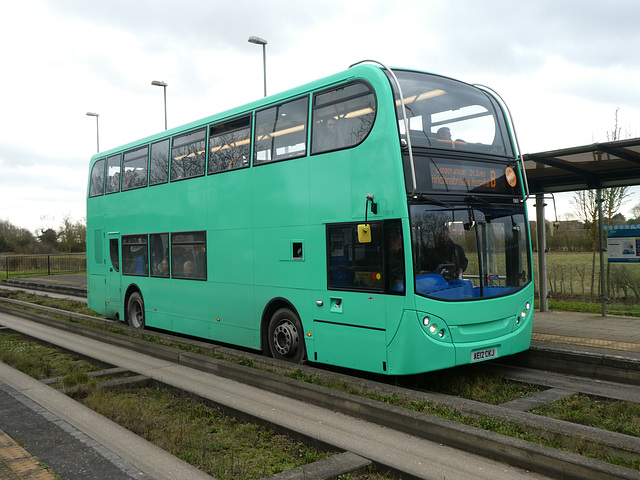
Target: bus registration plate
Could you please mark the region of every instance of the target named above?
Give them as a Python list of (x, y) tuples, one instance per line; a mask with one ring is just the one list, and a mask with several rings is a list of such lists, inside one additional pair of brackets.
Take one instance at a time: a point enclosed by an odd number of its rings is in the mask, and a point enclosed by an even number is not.
[(491, 348), (483, 350), (476, 351), (471, 353), (471, 363), (479, 361), (486, 360), (498, 357), (498, 353), (497, 348)]

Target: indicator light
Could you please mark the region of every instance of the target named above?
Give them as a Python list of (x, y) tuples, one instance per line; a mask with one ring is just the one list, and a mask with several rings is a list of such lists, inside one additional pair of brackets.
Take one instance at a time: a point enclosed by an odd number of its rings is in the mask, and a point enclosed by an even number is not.
[(430, 332), (433, 334), (437, 331), (437, 325), (434, 324), (429, 327)]

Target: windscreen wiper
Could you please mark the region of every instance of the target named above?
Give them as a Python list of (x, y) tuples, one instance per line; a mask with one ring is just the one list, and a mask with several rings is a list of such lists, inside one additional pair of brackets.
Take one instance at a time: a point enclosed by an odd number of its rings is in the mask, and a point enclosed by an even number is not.
[(456, 208), (454, 206), (441, 201), (432, 197), (425, 195), (422, 194), (417, 196), (417, 200), (427, 203), (447, 208), (452, 209)]
[(465, 202), (469, 205), (473, 204), (471, 203), (481, 204), (489, 207), (493, 207), (494, 205), (482, 198), (475, 195), (468, 194), (465, 198)]

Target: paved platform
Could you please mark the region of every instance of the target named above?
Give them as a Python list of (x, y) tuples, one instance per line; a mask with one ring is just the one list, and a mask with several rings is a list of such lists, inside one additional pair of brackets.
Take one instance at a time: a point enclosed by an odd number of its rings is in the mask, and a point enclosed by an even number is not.
[(640, 317), (634, 317), (611, 315), (604, 317), (600, 314), (569, 312), (560, 311), (542, 312), (534, 311), (533, 341), (560, 343), (571, 345), (591, 347), (628, 352), (640, 353)]

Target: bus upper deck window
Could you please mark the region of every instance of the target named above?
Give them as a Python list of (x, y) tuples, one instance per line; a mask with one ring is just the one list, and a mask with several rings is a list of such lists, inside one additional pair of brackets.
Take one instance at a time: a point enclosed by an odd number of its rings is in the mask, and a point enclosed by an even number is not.
[(208, 173), (214, 173), (227, 170), (236, 169), (248, 166), (250, 157), (251, 117), (244, 117), (219, 124), (211, 126), (210, 131), (209, 150), (209, 158)]
[(362, 142), (367, 136), (372, 128), (376, 113), (376, 101), (374, 93), (370, 86), (362, 82), (358, 82), (314, 95), (312, 142), (312, 154), (335, 150), (354, 146)]
[(307, 153), (306, 140), (308, 109), (308, 97), (299, 99), (269, 108), (256, 113), (255, 142), (254, 163), (258, 164), (303, 156)]
[(202, 129), (175, 137), (174, 136), (171, 154), (171, 181), (194, 177), (204, 175), (206, 154), (206, 129)]
[(166, 139), (151, 145), (149, 180), (149, 184), (152, 185), (167, 183), (168, 179), (169, 159), (169, 139)]
[(147, 168), (148, 154), (149, 148), (146, 146), (124, 154), (123, 165), (122, 191), (146, 186), (147, 182)]
[(101, 196), (104, 192), (104, 185), (105, 163), (105, 159), (100, 159), (95, 162), (91, 170), (89, 192), (89, 197)]
[(120, 175), (121, 169), (120, 160), (121, 154), (110, 156), (107, 160), (106, 177), (105, 194), (114, 193), (120, 191)]

